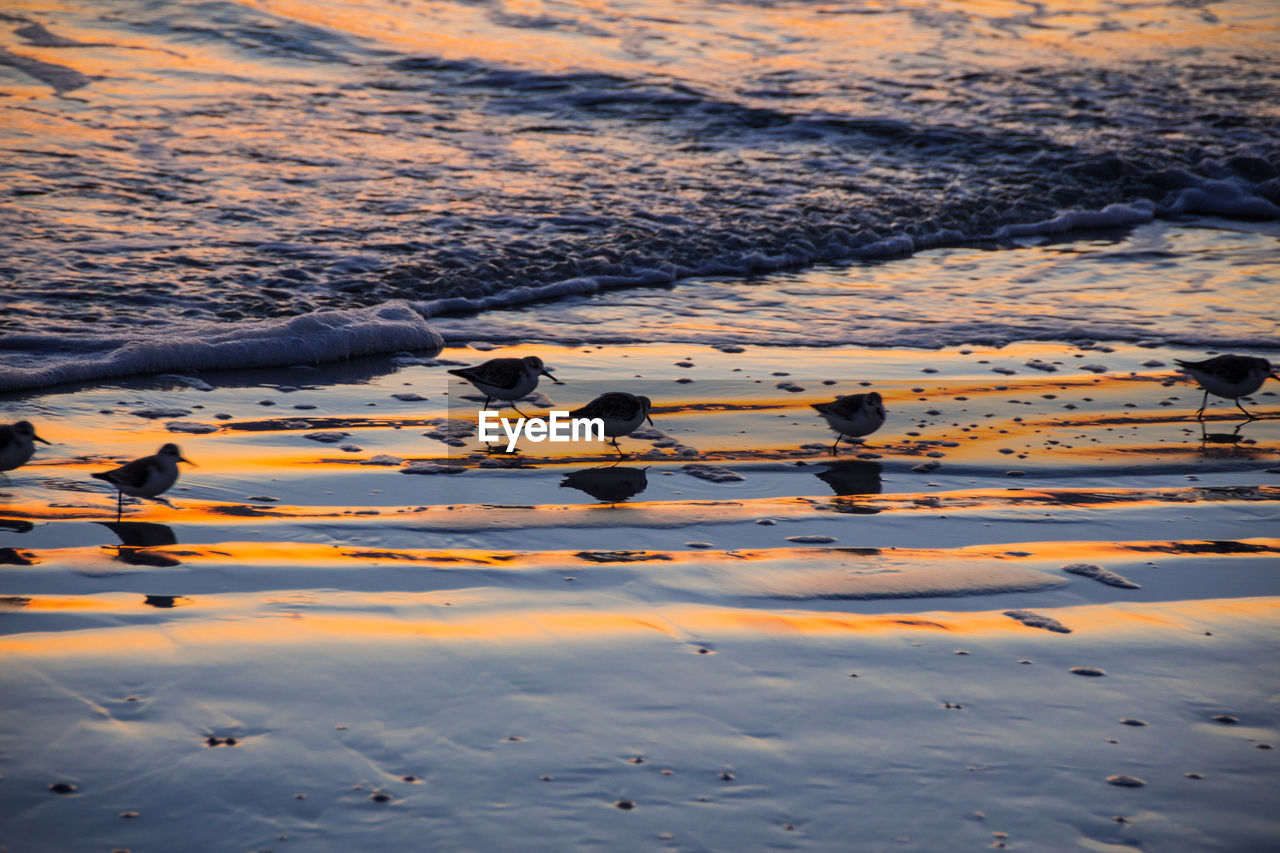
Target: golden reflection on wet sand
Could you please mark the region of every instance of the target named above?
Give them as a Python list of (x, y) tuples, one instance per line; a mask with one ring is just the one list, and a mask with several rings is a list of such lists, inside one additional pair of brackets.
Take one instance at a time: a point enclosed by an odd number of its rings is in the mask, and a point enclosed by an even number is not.
[[(1227, 544), (1204, 540), (1046, 541), (1018, 542), (945, 548), (886, 547), (882, 548), (822, 547), (678, 551), (648, 550), (627, 551), (585, 550), (490, 551), (477, 549), (437, 549), (385, 548), (299, 542), (222, 541), (214, 545), (180, 545), (130, 548), (135, 552), (173, 558), (188, 566), (204, 564), (327, 567), (355, 564), (373, 566), (416, 564), (435, 569), (483, 567), (519, 571), (551, 567), (558, 568), (584, 563), (595, 566), (657, 563), (659, 567), (686, 565), (699, 567), (723, 561), (748, 573), (753, 564), (774, 563), (786, 566), (831, 562), (849, 566), (894, 564), (962, 567), (974, 561), (995, 561), (1013, 565), (1026, 562), (1137, 559), (1139, 554), (1250, 556), (1280, 555), (1280, 538), (1253, 537), (1233, 540)], [(28, 551), (38, 563), (90, 564), (103, 553), (114, 553), (116, 546)]]
[[(676, 604), (641, 611), (551, 610), (472, 614), (445, 608), (439, 594), (432, 593), (430, 617), (342, 615), (312, 612), (234, 617), (217, 621), (173, 621), (157, 626), (133, 625), (55, 633), (35, 632), (0, 638), (0, 652), (15, 659), (113, 657), (137, 654), (160, 658), (188, 654), (202, 648), (379, 643), (457, 642), (496, 646), (617, 641), (639, 635), (661, 634), (691, 645), (694, 652), (712, 639), (783, 635), (830, 636), (894, 635), (945, 632), (950, 636), (1001, 638), (1035, 631), (998, 611), (963, 613), (948, 611), (876, 615), (804, 611), (768, 611)], [(1259, 597), (1154, 603), (1094, 605), (1054, 608), (1043, 611), (1081, 633), (1129, 638), (1188, 637), (1203, 633), (1204, 624), (1267, 625), (1280, 617), (1280, 597)], [(378, 598), (347, 594), (357, 602), (377, 607)], [(382, 602), (404, 604), (405, 593)]]

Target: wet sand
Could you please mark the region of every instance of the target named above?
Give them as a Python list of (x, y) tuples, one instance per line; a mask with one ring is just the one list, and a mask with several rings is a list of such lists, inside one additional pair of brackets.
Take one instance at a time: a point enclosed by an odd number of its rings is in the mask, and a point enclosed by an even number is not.
[[(4, 652), (3, 837), (12, 849), (148, 849), (206, 837), (223, 849), (351, 849), (369, 843), (408, 848), (829, 849), (855, 838), (860, 850), (1006, 845), (1012, 849), (1248, 849), (1275, 837), (1277, 622), (1277, 420), (1240, 421), (1226, 405), (1212, 405), (1203, 432), (1192, 416), (1201, 396), (1171, 365), (1199, 353), (1160, 346), (1039, 344), (930, 350), (744, 347), (741, 353), (688, 344), (463, 348), (309, 368), (141, 379), (30, 394), (10, 404), (55, 444), (3, 481), (0, 651)], [(448, 364), (538, 352), (564, 384), (542, 383), (539, 401), (569, 409), (611, 384), (654, 398), (654, 431), (621, 440), (627, 460), (602, 447), (528, 445), (516, 456), (483, 452), (473, 436), (452, 447), (441, 421), (475, 409)], [(112, 494), (87, 474), (175, 440), (193, 461), (165, 504), (130, 501), (117, 525)], [(863, 444), (829, 451), (833, 437), (808, 404), (873, 387), (884, 396), (891, 420)], [(1270, 388), (1249, 405), (1261, 415), (1280, 415)]]

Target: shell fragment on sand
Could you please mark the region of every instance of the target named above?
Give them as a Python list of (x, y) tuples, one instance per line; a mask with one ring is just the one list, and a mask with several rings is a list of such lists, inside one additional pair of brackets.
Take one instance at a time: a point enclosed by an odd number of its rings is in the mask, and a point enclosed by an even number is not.
[(1072, 633), (1072, 629), (1065, 626), (1056, 619), (1026, 610), (1010, 610), (1004, 611), (1004, 615), (1014, 619), (1029, 627), (1038, 628), (1057, 633)]
[(1111, 775), (1105, 780), (1111, 785), (1120, 787), (1139, 788), (1145, 786), (1145, 781), (1136, 777), (1125, 775)]
[(424, 461), (410, 462), (400, 469), (400, 473), (409, 474), (429, 475), (444, 474), (461, 474), (467, 469), (458, 465), (445, 465)]
[(222, 428), (216, 425), (192, 421), (184, 421), (178, 420), (166, 423), (166, 429), (171, 432), (175, 432), (195, 434), (205, 434), (217, 432)]
[(738, 482), (745, 481), (744, 477), (726, 468), (718, 466), (698, 463), (683, 466), (683, 470), (693, 477), (715, 483)]
[(1092, 564), (1078, 563), (1063, 566), (1062, 570), (1069, 573), (1087, 577), (1111, 586), (1127, 589), (1137, 589), (1141, 588), (1139, 584), (1130, 581), (1122, 576)]
[(348, 437), (351, 433), (341, 432), (318, 432), (305, 435), (304, 437), (311, 440), (323, 443), (337, 443)]

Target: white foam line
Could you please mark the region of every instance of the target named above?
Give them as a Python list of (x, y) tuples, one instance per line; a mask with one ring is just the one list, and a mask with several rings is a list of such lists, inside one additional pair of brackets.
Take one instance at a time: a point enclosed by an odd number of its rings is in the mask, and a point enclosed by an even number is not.
[(43, 336), (11, 336), (5, 346), (48, 352), (48, 360), (36, 367), (0, 366), (0, 392), (142, 373), (269, 367), (319, 362), (405, 349), (438, 349), (443, 343), (439, 334), (409, 304), (398, 301), (371, 308), (325, 311), (293, 317), (232, 324), (206, 322), (163, 326), (158, 328), (106, 335), (65, 335), (55, 339)]

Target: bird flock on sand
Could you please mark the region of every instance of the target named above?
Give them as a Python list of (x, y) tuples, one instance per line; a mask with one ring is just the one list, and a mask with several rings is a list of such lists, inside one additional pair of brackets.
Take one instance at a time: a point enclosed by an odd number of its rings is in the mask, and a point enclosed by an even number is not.
[[(1271, 363), (1263, 358), (1225, 354), (1201, 361), (1175, 361), (1204, 390), (1204, 397), (1195, 417), (1202, 421), (1210, 395), (1230, 400), (1251, 420), (1258, 418), (1243, 407), (1239, 400), (1256, 392), (1268, 378), (1280, 380)], [(542, 375), (562, 385), (536, 355), (519, 358), (496, 358), (474, 366), (450, 370), (485, 395), (485, 409), (493, 400), (500, 400), (523, 415), (515, 403), (535, 390)], [(117, 516), (121, 515), (124, 495), (155, 499), (175, 485), (179, 475), (178, 462), (195, 464), (184, 458), (175, 443), (165, 443), (155, 455), (140, 458), (108, 471), (92, 473), (93, 477), (107, 482), (118, 491)], [(833, 401), (811, 404), (837, 437), (831, 451), (835, 453), (841, 440), (858, 440), (877, 431), (888, 417), (880, 393), (874, 392), (841, 396)], [(632, 434), (645, 420), (652, 426), (650, 398), (616, 391), (602, 394), (569, 414), (575, 418), (601, 418), (605, 436), (622, 457), (626, 456), (616, 440)], [(8, 425), (0, 425), (0, 472), (16, 469), (29, 461), (35, 452), (35, 442), (51, 444), (39, 436), (31, 422), (24, 420)]]

